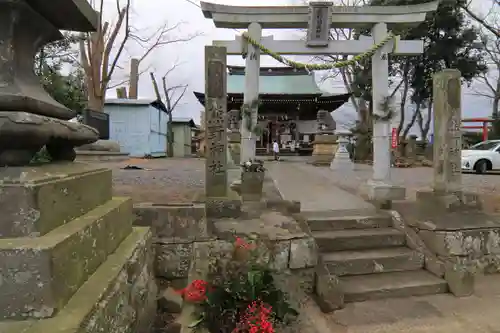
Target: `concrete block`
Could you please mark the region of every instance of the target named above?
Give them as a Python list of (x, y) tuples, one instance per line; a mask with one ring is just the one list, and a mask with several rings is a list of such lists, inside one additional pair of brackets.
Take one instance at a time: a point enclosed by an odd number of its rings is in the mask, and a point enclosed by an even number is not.
[(27, 237), (35, 237), (43, 235), (63, 224), (67, 223), (111, 199), (112, 191), (112, 177), (111, 170), (86, 164), (74, 163), (55, 163), (31, 167), (15, 167), (3, 168), (0, 174), (0, 210), (2, 214), (0, 221), (0, 238)]
[(0, 318), (13, 318), (18, 319), (51, 317), (64, 306), (69, 299), (119, 245), (123, 239), (129, 235), (132, 229), (132, 205), (130, 199), (124, 198), (116, 198), (67, 224), (60, 227), (39, 238), (28, 238), (6, 239), (0, 240), (0, 275), (3, 282), (0, 286)]
[(446, 281), (451, 292), (454, 295), (458, 297), (464, 297), (473, 295), (474, 291), (475, 275), (473, 271), (467, 269), (467, 267), (456, 262), (446, 262), (445, 267), (445, 273), (444, 277)]
[(319, 264), (316, 268), (315, 275), (315, 292), (316, 300), (322, 312), (327, 313), (332, 312), (335, 310), (340, 309), (344, 307), (344, 294), (341, 287), (339, 279), (334, 275), (329, 272), (327, 268), (323, 264)]
[(150, 226), (156, 242), (165, 243), (179, 243), (204, 240), (208, 238), (207, 223), (205, 215), (205, 206), (202, 204), (174, 204), (158, 205), (150, 203), (143, 203), (134, 205), (134, 213), (136, 218), (134, 224), (141, 226)]
[(297, 269), (315, 267), (318, 261), (318, 253), (316, 245), (314, 238), (301, 238), (291, 240), (290, 251), (290, 259), (288, 264), (290, 269)]
[(155, 244), (155, 269), (156, 276), (172, 279), (173, 278), (183, 278), (187, 277), (189, 267), (193, 253), (193, 243), (167, 244), (157, 243), (159, 244)]
[[(82, 286), (73, 296), (66, 305), (55, 317), (32, 321), (15, 321), (2, 323), (2, 333), (42, 333), (46, 332), (57, 333), (98, 333), (107, 332), (111, 333), (128, 332), (147, 333), (156, 311), (156, 288), (152, 271), (146, 268), (151, 260), (152, 252), (150, 247), (151, 243), (151, 234), (148, 228), (136, 227), (133, 231)], [(142, 264), (137, 263), (142, 260)]]
[(362, 191), (368, 198), (368, 199), (376, 202), (391, 201), (400, 200), (404, 200), (406, 196), (406, 190), (404, 187), (392, 184), (387, 184), (383, 182), (374, 181), (370, 181), (362, 187)]

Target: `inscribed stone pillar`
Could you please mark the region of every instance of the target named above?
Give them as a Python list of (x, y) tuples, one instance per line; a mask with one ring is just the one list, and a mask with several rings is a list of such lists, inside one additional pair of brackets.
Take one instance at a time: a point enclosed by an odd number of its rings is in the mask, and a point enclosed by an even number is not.
[(227, 193), (227, 112), (226, 75), (226, 51), (225, 47), (205, 46), (205, 120), (206, 142), (206, 160), (205, 191), (207, 197), (225, 197)]
[(461, 119), (461, 75), (460, 71), (453, 69), (447, 69), (434, 75), (433, 82), (434, 112), (434, 140), (433, 144), (434, 166), (434, 191), (438, 193), (454, 193), (460, 191), (462, 179), (461, 174), (461, 133), (460, 129)]

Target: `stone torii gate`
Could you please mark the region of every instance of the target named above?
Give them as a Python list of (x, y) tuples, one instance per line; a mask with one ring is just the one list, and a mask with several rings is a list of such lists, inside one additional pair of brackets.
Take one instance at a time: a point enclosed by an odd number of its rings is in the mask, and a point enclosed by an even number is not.
[[(423, 4), (403, 6), (335, 6), (330, 2), (311, 2), (308, 6), (258, 7), (232, 6), (201, 2), (201, 8), (205, 17), (213, 20), (216, 27), (225, 28), (248, 29), (247, 36), (265, 48), (281, 55), (358, 55), (368, 51), (390, 37), (388, 30), (395, 26), (401, 28), (414, 26), (425, 20), (428, 13), (436, 10), (439, 2), (435, 1)], [(373, 175), (366, 188), (367, 194), (370, 199), (381, 202), (404, 198), (406, 189), (392, 185), (390, 174), (390, 119), (374, 119), (373, 139), (374, 147)], [(384, 116), (380, 106), (388, 94), (389, 89), (388, 64), (388, 53), (399, 55), (415, 55), (423, 53), (423, 41), (393, 40), (376, 51), (372, 56), (373, 98), (373, 112), (377, 115)], [(245, 78), (244, 104), (252, 105), (251, 122), (256, 123), (258, 112), (258, 103), (251, 103), (259, 98), (259, 85), (260, 48), (246, 41), (241, 36), (232, 41), (214, 41), (213, 45), (226, 47), (228, 55), (241, 55), (244, 48), (247, 52)], [(277, 28), (308, 28), (307, 42), (296, 40), (274, 40), (272, 36), (262, 37), (262, 29), (274, 29)], [(329, 28), (371, 28), (372, 37), (358, 40), (345, 40), (335, 41), (329, 40)], [(247, 128), (244, 116), (241, 128), (241, 160), (255, 157), (255, 137)]]

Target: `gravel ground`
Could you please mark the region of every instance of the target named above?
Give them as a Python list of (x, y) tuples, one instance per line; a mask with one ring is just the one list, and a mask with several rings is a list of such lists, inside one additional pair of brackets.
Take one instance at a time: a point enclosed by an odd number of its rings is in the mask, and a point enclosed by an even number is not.
[[(134, 202), (148, 202), (166, 204), (164, 203), (183, 202), (192, 201), (197, 192), (204, 189), (204, 159), (194, 158), (171, 158), (169, 159), (153, 159), (149, 160), (141, 159), (110, 163), (100, 163), (98, 164), (112, 169), (113, 173), (113, 185), (114, 195), (119, 196), (131, 196)], [(123, 170), (122, 168), (128, 165), (132, 165), (144, 168), (143, 170)]]
[[(125, 196), (131, 196), (135, 202), (143, 202), (166, 203), (191, 201), (197, 192), (204, 189), (204, 159), (196, 158), (170, 158), (172, 159), (132, 160), (121, 162), (99, 164), (113, 169), (114, 195)], [(340, 186), (347, 189), (356, 190), (372, 176), (371, 165), (356, 165), (356, 171), (342, 173), (334, 172), (325, 167), (315, 167), (305, 163), (306, 158), (295, 158), (281, 163), (291, 163), (298, 162), (305, 173), (321, 173), (326, 175)], [(408, 200), (414, 200), (416, 191), (431, 188), (433, 176), (433, 168), (420, 167), (418, 168), (393, 168), (390, 172), (394, 183), (406, 187)], [(473, 174), (463, 174), (463, 190), (489, 195), (494, 198), (500, 192), (500, 174), (479, 175)], [(122, 170), (127, 165), (143, 166), (144, 170)]]

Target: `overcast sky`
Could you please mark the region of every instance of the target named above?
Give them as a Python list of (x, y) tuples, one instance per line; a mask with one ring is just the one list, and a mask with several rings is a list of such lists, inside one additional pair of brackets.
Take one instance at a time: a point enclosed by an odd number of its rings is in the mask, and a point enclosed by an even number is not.
[[(142, 69), (149, 67), (156, 72), (158, 78), (162, 76), (175, 64), (180, 64), (169, 76), (169, 85), (189, 84), (189, 89), (179, 107), (174, 112), (176, 117), (192, 117), (198, 124), (199, 120), (199, 113), (202, 107), (193, 96), (193, 91), (204, 91), (204, 45), (211, 45), (212, 40), (232, 40), (238, 32), (231, 29), (216, 29), (212, 21), (204, 18), (200, 9), (185, 0), (170, 0), (166, 1), (150, 0), (132, 0), (134, 26), (147, 35), (147, 32), (167, 22), (171, 26), (183, 22), (177, 31), (171, 33), (172, 38), (185, 36), (198, 33), (203, 34), (189, 42), (172, 44), (155, 51), (146, 63), (142, 65)], [(464, 88), (463, 101), (463, 117), (479, 117), (491, 115), (491, 103), (487, 98), (474, 96), (472, 91)], [(301, 0), (212, 0), (211, 2), (234, 5), (282, 5), (299, 4)], [(154, 97), (151, 82), (147, 74), (140, 77), (139, 92), (140, 97), (149, 98)], [(266, 30), (263, 35), (273, 34), (277, 39), (281, 38), (286, 39), (301, 38), (302, 33), (298, 31)], [(328, 82), (321, 85), (322, 90), (341, 93), (346, 92), (341, 82)], [(121, 65), (127, 67), (126, 60), (128, 56), (141, 56), (141, 50), (129, 44)], [(105, 16), (109, 19), (113, 19), (115, 7), (115, 0), (106, 0), (106, 7)], [(239, 56), (229, 56), (228, 65), (244, 65), (244, 60)], [(261, 59), (261, 66), (276, 66), (280, 64), (266, 56)], [(353, 111), (346, 105), (339, 113), (348, 115)], [(295, 57), (297, 61), (307, 62), (311, 57)], [(108, 97), (115, 97), (115, 91), (110, 89)], [(475, 0), (479, 5), (487, 0)], [(118, 74), (123, 77), (123, 72)], [(193, 0), (195, 4), (199, 0)]]

